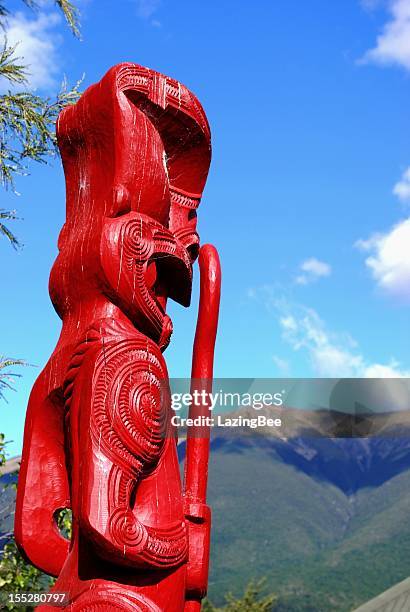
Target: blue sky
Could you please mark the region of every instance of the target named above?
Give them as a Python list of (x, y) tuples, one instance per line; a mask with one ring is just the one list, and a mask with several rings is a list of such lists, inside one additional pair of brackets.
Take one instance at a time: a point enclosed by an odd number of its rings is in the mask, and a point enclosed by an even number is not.
[[(410, 0), (373, 1), (281, 0), (232, 1), (166, 0), (91, 0), (81, 2), (83, 42), (72, 38), (50, 2), (44, 1), (35, 15), (16, 0), (8, 5), (21, 11), (9, 23), (9, 40), (21, 40), (20, 53), (31, 66), (31, 84), (41, 93), (54, 93), (64, 73), (72, 83), (85, 72), (85, 86), (99, 80), (109, 67), (121, 61), (134, 61), (179, 79), (196, 93), (208, 114), (213, 136), (213, 163), (199, 214), (199, 229), (203, 242), (213, 242), (220, 251), (223, 268), (223, 294), (215, 374), (220, 377), (345, 376), (409, 375), (410, 369), (410, 109)], [(9, 448), (10, 455), (20, 452), (25, 409), (30, 388), (55, 346), (61, 324), (47, 296), (48, 273), (56, 254), (56, 239), (64, 218), (64, 178), (58, 159), (49, 166), (30, 166), (31, 175), (18, 181), (19, 196), (3, 192), (1, 208), (16, 208), (23, 220), (13, 225), (25, 247), (16, 254), (4, 240), (0, 243), (3, 297), (0, 304), (0, 354), (25, 359), (36, 366), (22, 369), (16, 392), (8, 394), (9, 403), (0, 405), (0, 430), (13, 440)], [(190, 311), (171, 304), (175, 333), (166, 355), (171, 376), (188, 377), (196, 313), (197, 283)]]

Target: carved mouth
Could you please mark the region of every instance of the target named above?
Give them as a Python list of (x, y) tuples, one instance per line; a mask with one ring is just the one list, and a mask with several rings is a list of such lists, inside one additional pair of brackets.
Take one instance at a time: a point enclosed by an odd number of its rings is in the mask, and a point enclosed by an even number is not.
[(166, 299), (170, 298), (184, 306), (189, 306), (190, 302), (192, 285), (192, 266), (190, 258), (188, 254), (183, 258), (178, 255), (173, 255), (166, 253), (160, 253), (156, 252), (150, 259), (148, 263), (148, 268), (153, 265), (155, 266), (155, 281), (152, 277), (147, 284), (150, 294), (160, 309), (163, 314), (165, 314)]
[(165, 315), (165, 311), (166, 299), (158, 277), (158, 258), (154, 255), (148, 260), (145, 275), (145, 281), (149, 296), (158, 308), (162, 315)]
[(148, 289), (150, 296), (155, 303), (159, 310), (160, 310), (161, 314), (165, 316), (166, 312), (165, 311), (165, 302), (161, 301), (160, 297), (156, 294), (156, 287), (154, 284), (154, 287)]

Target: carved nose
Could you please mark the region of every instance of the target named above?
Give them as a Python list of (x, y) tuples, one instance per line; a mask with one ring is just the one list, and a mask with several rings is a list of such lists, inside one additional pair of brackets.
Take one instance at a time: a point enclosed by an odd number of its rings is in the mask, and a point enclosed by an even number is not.
[(199, 254), (200, 242), (198, 233), (191, 228), (187, 227), (178, 231), (174, 234), (178, 241), (185, 249), (189, 257), (191, 264), (195, 262)]

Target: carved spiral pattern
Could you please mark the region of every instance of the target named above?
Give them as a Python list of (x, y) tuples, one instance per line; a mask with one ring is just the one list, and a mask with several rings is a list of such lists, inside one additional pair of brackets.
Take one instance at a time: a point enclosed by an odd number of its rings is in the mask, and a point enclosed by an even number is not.
[[(124, 340), (108, 347), (98, 356), (93, 383), (94, 392), (91, 431), (96, 443), (104, 445), (105, 451), (116, 460), (121, 459), (129, 466), (140, 472), (154, 464), (159, 459), (168, 430), (170, 413), (167, 377), (158, 348), (142, 336), (133, 340)], [(154, 350), (159, 354), (155, 355)]]
[(136, 263), (145, 263), (153, 256), (175, 255), (179, 258), (184, 257), (184, 253), (178, 245), (175, 239), (175, 235), (158, 223), (142, 214), (134, 214), (121, 224), (120, 243), (123, 250), (123, 258), (129, 267)]
[(94, 588), (84, 592), (73, 601), (63, 610), (70, 610), (70, 612), (109, 612), (113, 611), (132, 612), (160, 612), (160, 609), (151, 601), (146, 598), (131, 591), (127, 591), (122, 585), (121, 590), (115, 590), (109, 587), (99, 588)]
[(136, 520), (132, 512), (128, 509), (117, 508), (110, 517), (110, 530), (112, 535), (116, 542), (122, 546), (132, 547), (134, 554), (142, 551), (146, 545), (148, 538), (148, 534), (146, 529), (142, 523)]
[(124, 254), (128, 264), (136, 260), (138, 262), (143, 262), (147, 261), (153, 252), (154, 248), (153, 234), (149, 224), (145, 222), (141, 217), (136, 217), (131, 219), (123, 225), (121, 239), (124, 250)]

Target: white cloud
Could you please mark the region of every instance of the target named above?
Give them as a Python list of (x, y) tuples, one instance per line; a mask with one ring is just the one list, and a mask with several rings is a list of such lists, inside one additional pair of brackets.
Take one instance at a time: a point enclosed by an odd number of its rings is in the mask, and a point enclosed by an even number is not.
[(336, 334), (328, 330), (325, 324), (316, 311), (301, 305), (288, 303), (283, 301), (270, 303), (279, 313), (279, 323), (281, 327), (283, 339), (296, 351), (306, 350), (314, 373), (320, 377), (341, 378), (345, 377), (350, 378), (362, 377), (367, 378), (398, 378), (410, 376), (410, 371), (403, 371), (396, 360), (392, 359), (386, 364), (372, 363), (365, 359), (350, 336), (343, 334)]
[(405, 372), (400, 370), (400, 364), (396, 361), (392, 359), (390, 365), (385, 365), (377, 364), (369, 365), (366, 369), (366, 373), (367, 377), (372, 378), (409, 378), (410, 372)]
[[(410, 370), (406, 370), (393, 356), (385, 363), (375, 362), (367, 359), (360, 349), (356, 341), (347, 333), (335, 332), (329, 329), (316, 311), (303, 305), (286, 298), (278, 285), (265, 285), (259, 288), (255, 288), (248, 294), (251, 299), (259, 302), (272, 313), (279, 324), (282, 334), (282, 339), (296, 352), (305, 352), (315, 376), (326, 378), (410, 378)], [(283, 368), (289, 372), (291, 368), (291, 363), (274, 355), (273, 360), (279, 369)]]
[[(161, 0), (137, 0), (136, 5), (137, 3), (137, 13), (140, 18), (147, 20), (149, 20), (158, 9), (161, 4)], [(162, 25), (156, 20), (152, 22), (152, 24), (158, 26)]]
[(375, 9), (386, 0), (361, 0), (361, 3), (364, 9), (369, 10), (371, 11)]
[(289, 332), (293, 332), (297, 330), (297, 325), (296, 321), (293, 316), (289, 315), (280, 318), (280, 323), (283, 329)]
[(38, 13), (35, 19), (28, 19), (23, 13), (19, 12), (7, 19), (6, 32), (7, 41), (9, 45), (17, 44), (16, 55), (24, 61), (20, 62), (27, 65), (28, 77), (30, 88), (48, 90), (56, 86), (55, 78), (60, 66), (57, 50), (60, 39), (53, 30), (61, 20), (60, 16), (56, 13)]
[[(328, 329), (324, 322), (315, 310), (289, 300), (279, 295), (280, 287), (266, 285), (258, 289), (254, 289), (251, 295), (251, 299), (257, 300), (276, 316), (282, 333), (282, 339), (296, 352), (305, 351), (315, 376), (334, 378), (410, 378), (410, 370), (405, 370), (397, 360), (393, 357), (385, 363), (373, 362), (367, 359), (360, 350), (357, 343), (348, 333), (336, 333)], [(274, 362), (279, 366), (281, 360), (274, 358)]]
[(389, 5), (390, 19), (385, 25), (382, 32), (377, 38), (375, 47), (367, 51), (364, 56), (362, 61), (376, 63), (382, 65), (398, 65), (410, 71), (410, 0), (391, 0)]
[(301, 285), (306, 285), (322, 277), (326, 277), (330, 275), (332, 270), (330, 265), (313, 257), (306, 260), (300, 265), (300, 269), (303, 273), (296, 277), (295, 282)]
[[(364, 262), (371, 272), (379, 287), (386, 292), (407, 302), (410, 298), (410, 216), (400, 221), (384, 233), (378, 233), (365, 240), (361, 239), (357, 241), (355, 246), (370, 254)], [(393, 187), (393, 194), (404, 203), (410, 204), (410, 166), (404, 172), (401, 178)]]
[(384, 234), (377, 234), (367, 240), (360, 240), (355, 244), (360, 248), (370, 253), (366, 260), (366, 264), (379, 286), (387, 292), (391, 294), (406, 300), (410, 299), (410, 217), (397, 224)]
[(289, 376), (290, 370), (290, 365), (288, 361), (276, 355), (273, 355), (272, 359), (278, 369), (282, 375), (287, 376)]
[(410, 204), (410, 167), (408, 167), (403, 174), (401, 180), (396, 183), (393, 189), (393, 194), (397, 196), (399, 200), (405, 203)]

